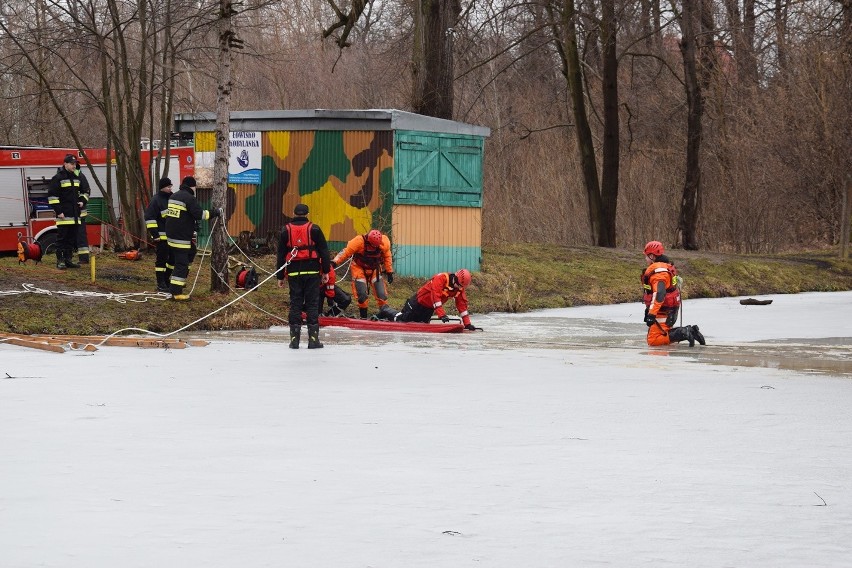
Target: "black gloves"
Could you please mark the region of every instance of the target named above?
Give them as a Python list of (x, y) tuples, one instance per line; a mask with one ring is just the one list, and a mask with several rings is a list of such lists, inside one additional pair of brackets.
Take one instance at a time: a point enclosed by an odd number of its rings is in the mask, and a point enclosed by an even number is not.
[(483, 331), (483, 329), (475, 326), (472, 324), (467, 324), (465, 327), (466, 330), (473, 331)]
[(656, 316), (649, 313), (645, 315), (644, 320), (648, 327), (649, 327), (653, 326), (656, 322)]
[(332, 261), (331, 259), (330, 264), (332, 268), (332, 269), (336, 269), (338, 266), (338, 265), (333, 259)]
[(216, 208), (214, 209), (209, 210), (209, 218), (212, 219), (220, 216), (221, 213), (220, 209)]
[(385, 277), (388, 283), (391, 284), (392, 284), (394, 275), (393, 272), (386, 272), (385, 275)]
[(445, 315), (440, 318), (443, 323), (448, 323), (450, 322), (450, 318), (446, 315)]

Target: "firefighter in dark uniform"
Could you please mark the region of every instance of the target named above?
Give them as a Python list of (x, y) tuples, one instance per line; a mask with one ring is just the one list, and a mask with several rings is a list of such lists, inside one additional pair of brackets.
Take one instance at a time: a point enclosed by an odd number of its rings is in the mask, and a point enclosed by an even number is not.
[(194, 177), (188, 176), (183, 179), (178, 191), (171, 196), (168, 202), (165, 227), (168, 245), (174, 257), (174, 268), (169, 280), (171, 294), (173, 299), (179, 301), (190, 300), (189, 295), (185, 291), (189, 269), (197, 251), (193, 239), (198, 221), (219, 217), (221, 212), (217, 209), (205, 210), (198, 204), (194, 191), (197, 183)]
[(84, 204), (80, 200), (80, 190), (82, 182), (77, 167), (77, 158), (72, 154), (68, 154), (64, 159), (63, 165), (50, 181), (48, 192), (48, 203), (56, 214), (57, 239), (56, 246), (57, 269), (79, 268), (80, 264), (73, 262), (73, 254), (77, 246), (77, 232), (79, 221), (79, 213)]
[(75, 172), (81, 181), (78, 189), (79, 220), (77, 227), (76, 246), (80, 264), (88, 264), (90, 252), (86, 228), (87, 212), (87, 207), (90, 196), (90, 185), (85, 175), (81, 170), (79, 162), (75, 160)]
[(169, 178), (165, 177), (159, 181), (159, 191), (151, 200), (145, 211), (145, 216), (146, 227), (156, 247), (155, 272), (156, 276), (157, 290), (161, 292), (169, 292), (169, 282), (174, 266), (174, 258), (171, 247), (169, 247), (165, 228), (169, 201), (172, 195), (173, 184)]
[(307, 220), (308, 206), (299, 203), (294, 210), (295, 218), (283, 228), (278, 249), (276, 269), (280, 270), (287, 263), (287, 268), (277, 273), (279, 287), (284, 287), (284, 277), (288, 280), (290, 299), (288, 321), (290, 328), (290, 348), (299, 349), (302, 318), (302, 312), (305, 312), (309, 338), (308, 349), (322, 348), (323, 344), (319, 340), (319, 317), (321, 284), (327, 282), (330, 269), (329, 251), (326, 239), (320, 227)]

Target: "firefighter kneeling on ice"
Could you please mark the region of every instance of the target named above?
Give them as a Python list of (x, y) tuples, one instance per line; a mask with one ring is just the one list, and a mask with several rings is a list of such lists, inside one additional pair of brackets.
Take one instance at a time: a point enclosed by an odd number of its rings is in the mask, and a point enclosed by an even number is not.
[(644, 322), (648, 325), (647, 342), (649, 346), (660, 346), (687, 340), (691, 348), (697, 340), (701, 345), (705, 345), (705, 339), (697, 325), (678, 327), (672, 327), (676, 321), (681, 304), (681, 298), (677, 271), (672, 263), (664, 253), (663, 245), (658, 241), (652, 241), (647, 243), (644, 249), (645, 257), (648, 267), (643, 271), (642, 278), (644, 293), (643, 300), (646, 306)]
[(434, 313), (444, 324), (450, 321), (444, 309), (444, 304), (449, 298), (453, 298), (465, 329), (472, 331), (481, 331), (483, 329), (472, 325), (468, 309), (468, 301), (465, 290), (471, 283), (471, 272), (467, 269), (461, 269), (454, 273), (437, 273), (418, 290), (416, 294), (409, 298), (404, 305), (402, 312), (398, 312), (384, 305), (377, 316), (381, 319), (387, 319), (395, 321), (429, 323)]

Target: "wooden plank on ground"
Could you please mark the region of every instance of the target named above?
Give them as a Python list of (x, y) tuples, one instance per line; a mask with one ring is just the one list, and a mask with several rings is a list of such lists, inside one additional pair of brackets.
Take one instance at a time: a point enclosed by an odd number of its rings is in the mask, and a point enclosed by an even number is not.
[(188, 341), (172, 338), (158, 338), (115, 336), (109, 337), (107, 340), (106, 336), (84, 336), (62, 335), (33, 336), (35, 337), (46, 337), (52, 339), (70, 341), (86, 342), (98, 345), (119, 346), (125, 346), (145, 348), (164, 348), (183, 349), (190, 345), (195, 346), (206, 346), (209, 342), (192, 340)]
[(64, 353), (66, 349), (61, 345), (29, 339), (25, 339), (18, 337), (4, 337), (4, 343), (25, 347), (32, 348), (58, 353)]
[[(104, 336), (48, 335), (24, 335), (0, 333), (0, 338), (7, 338), (10, 343), (12, 338), (17, 341), (16, 345), (24, 345), (19, 342), (26, 342), (28, 346), (36, 347), (35, 343), (40, 346), (49, 345), (62, 348), (63, 353), (66, 347), (87, 351), (96, 351), (98, 345), (135, 347), (153, 349), (184, 349), (189, 346), (200, 347), (209, 345), (209, 341), (203, 340), (185, 340), (173, 338), (160, 338), (113, 336), (108, 338)], [(52, 351), (59, 352), (55, 349), (48, 349)]]

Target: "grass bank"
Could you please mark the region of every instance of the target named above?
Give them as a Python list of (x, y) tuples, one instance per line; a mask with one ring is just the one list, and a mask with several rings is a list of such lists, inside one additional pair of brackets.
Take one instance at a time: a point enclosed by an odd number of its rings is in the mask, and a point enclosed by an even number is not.
[[(117, 254), (106, 252), (98, 255), (96, 277), (92, 283), (89, 269), (57, 271), (51, 257), (40, 263), (19, 264), (15, 256), (0, 256), (0, 333), (106, 334), (129, 326), (166, 334), (207, 315), (237, 297), (236, 292), (226, 295), (209, 292), (209, 258), (196, 259), (190, 274), (191, 281), (198, 276), (191, 302), (181, 303), (129, 296), (124, 303), (104, 298), (103, 294), (130, 294), (154, 290), (153, 255), (145, 255), (141, 261), (120, 260)], [(641, 290), (639, 278), (644, 262), (641, 251), (587, 247), (516, 245), (483, 250), (482, 272), (475, 274), (468, 293), (472, 315), (489, 312), (521, 312), (546, 308), (639, 301)], [(837, 261), (835, 252), (814, 252), (792, 255), (758, 256), (732, 255), (697, 251), (671, 251), (671, 256), (683, 277), (686, 298), (717, 297), (813, 291), (839, 291), (852, 289), (852, 262)], [(288, 292), (277, 288), (274, 278), (244, 299), (191, 327), (195, 330), (257, 329), (282, 324), (287, 314)], [(389, 303), (398, 309), (425, 279), (396, 278), (390, 289)], [(273, 256), (252, 259), (263, 269), (258, 272), (261, 280), (275, 268)]]

